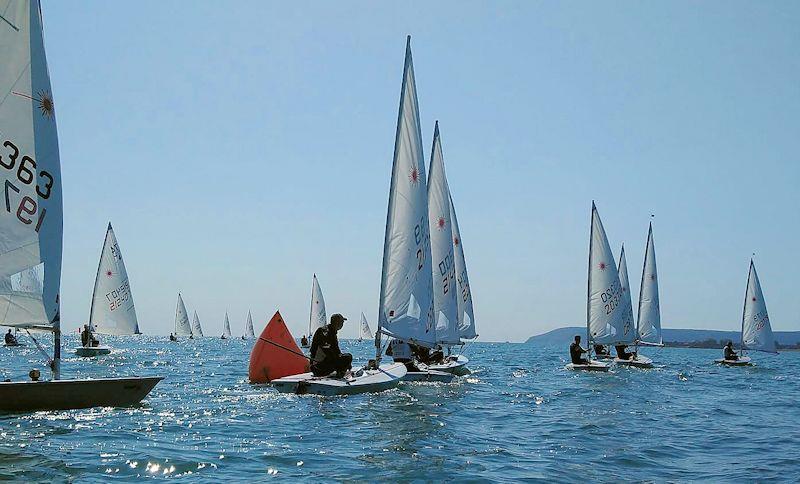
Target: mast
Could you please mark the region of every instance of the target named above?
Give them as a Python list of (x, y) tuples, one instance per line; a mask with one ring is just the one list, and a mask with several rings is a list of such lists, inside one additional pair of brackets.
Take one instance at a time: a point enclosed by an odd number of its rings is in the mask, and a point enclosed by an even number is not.
[(54, 354), (51, 366), (53, 380), (59, 380), (60, 378), (61, 341), (60, 318), (59, 313), (57, 313), (54, 319), (53, 325), (54, 345)]
[(587, 275), (587, 308), (586, 313), (587, 335), (587, 347), (589, 359), (591, 359), (592, 344), (591, 343), (590, 320), (591, 294), (591, 279), (592, 257), (594, 226), (594, 214), (596, 210), (594, 199), (592, 203), (590, 230), (590, 238), (589, 251)]

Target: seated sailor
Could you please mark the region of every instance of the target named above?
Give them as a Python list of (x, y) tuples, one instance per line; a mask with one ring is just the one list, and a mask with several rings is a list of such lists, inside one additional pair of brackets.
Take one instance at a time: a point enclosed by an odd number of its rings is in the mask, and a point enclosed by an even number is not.
[(622, 360), (629, 360), (635, 357), (635, 353), (627, 351), (627, 345), (617, 345), (615, 346), (618, 358)]
[(582, 338), (578, 335), (575, 335), (574, 341), (570, 346), (570, 350), (571, 362), (574, 364), (589, 364), (588, 360), (582, 357), (583, 354), (588, 352), (588, 350), (582, 348), (580, 344)]
[(595, 344), (594, 347), (595, 354), (599, 356), (610, 356), (609, 350), (604, 345), (600, 344)]
[(311, 360), (311, 370), (315, 376), (326, 376), (336, 371), (336, 378), (342, 378), (352, 366), (352, 355), (349, 353), (342, 353), (339, 347), (337, 334), (342, 328), (346, 319), (342, 315), (337, 313), (332, 315), (329, 324), (318, 329), (313, 336), (310, 350)]
[(724, 359), (727, 360), (735, 361), (739, 359), (739, 357), (733, 348), (732, 341), (728, 341), (724, 348)]
[(13, 333), (12, 335), (12, 331), (13, 330), (9, 329), (5, 336), (5, 344), (8, 345), (17, 345), (18, 343), (17, 339)]
[(309, 345), (308, 338), (304, 334), (301, 338), (301, 346), (306, 347)]
[(177, 339), (175, 335), (172, 334), (174, 333), (170, 333), (169, 337), (170, 341), (177, 341)]
[(385, 354), (392, 357), (395, 362), (402, 363), (406, 366), (407, 370), (411, 372), (421, 372), (414, 359), (414, 355), (417, 354), (416, 351), (427, 351), (427, 348), (421, 350), (423, 347), (400, 340), (396, 339), (392, 339), (387, 348)]

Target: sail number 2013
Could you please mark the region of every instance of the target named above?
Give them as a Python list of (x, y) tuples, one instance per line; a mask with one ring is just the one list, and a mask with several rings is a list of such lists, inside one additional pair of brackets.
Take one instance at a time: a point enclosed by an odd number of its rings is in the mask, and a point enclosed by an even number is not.
[[(6, 140), (2, 145), (4, 150), (0, 152), (0, 166), (12, 172), (16, 172), (16, 179), (24, 185), (31, 185), (36, 178), (35, 188), (39, 199), (45, 200), (50, 197), (54, 183), (53, 175), (42, 169), (37, 176), (36, 171), (37, 166), (35, 160), (27, 155), (20, 156), (20, 150), (12, 141)], [(24, 224), (29, 225), (33, 224), (35, 219), (35, 231), (39, 232), (47, 210), (43, 206), (40, 211), (37, 200), (26, 195), (21, 197), (17, 203), (18, 198), (10, 192), (20, 193), (20, 188), (7, 178), (4, 189), (6, 210), (10, 213), (15, 213), (18, 220)]]

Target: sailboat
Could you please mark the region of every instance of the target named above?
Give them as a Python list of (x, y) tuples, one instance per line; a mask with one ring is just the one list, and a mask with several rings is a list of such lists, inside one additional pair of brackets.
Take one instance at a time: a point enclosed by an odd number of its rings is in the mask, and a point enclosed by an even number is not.
[[(110, 335), (131, 335), (140, 334), (129, 280), (119, 245), (109, 221), (98, 266), (90, 310), (89, 327), (92, 334), (96, 333)], [(97, 346), (82, 346), (75, 349), (76, 355), (86, 357), (101, 354), (108, 354), (112, 350), (107, 346), (99, 345)]]
[(587, 327), (588, 363), (584, 364), (568, 363), (565, 368), (573, 370), (608, 371), (610, 365), (590, 358), (593, 344), (614, 345), (620, 343), (625, 344), (623, 337), (623, 328), (625, 321), (629, 321), (623, 301), (623, 294), (615, 261), (601, 220), (594, 202), (592, 202), (587, 287)]
[(310, 346), (310, 342), (318, 329), (327, 325), (327, 320), (325, 304), (320, 285), (319, 284), (316, 276), (314, 273), (312, 282), (311, 303), (310, 308), (308, 336), (306, 342), (309, 344), (301, 345), (305, 348)]
[(371, 330), (370, 330), (368, 322), (364, 313), (362, 311), (361, 315), (358, 341), (369, 340), (373, 340), (374, 336)]
[(743, 310), (740, 348), (741, 352), (738, 359), (734, 360), (724, 359), (718, 359), (714, 362), (731, 366), (746, 366), (751, 364), (751, 357), (743, 355), (745, 351), (760, 351), (774, 354), (778, 354), (777, 349), (760, 283), (753, 260), (751, 258)]
[(202, 329), (198, 315), (196, 311), (194, 311), (192, 326), (191, 332), (193, 338), (203, 338), (203, 333)]
[(221, 339), (230, 339), (232, 336), (229, 319), (227, 311), (226, 311), (225, 315), (224, 324), (223, 335), (222, 333)]
[(255, 338), (253, 323), (251, 313), (252, 312), (248, 311), (245, 333), (242, 337), (243, 340)]
[[(0, 72), (0, 165), (0, 178), (4, 183), (8, 210), (0, 210), (0, 278), (8, 277), (11, 284), (0, 291), (0, 325), (22, 329), (43, 331), (54, 336), (53, 358), (48, 361), (53, 380), (40, 382), (38, 369), (30, 372), (32, 381), (18, 382), (0, 382), (0, 412), (27, 412), (37, 410), (64, 410), (102, 406), (131, 406), (141, 401), (163, 377), (127, 377), (74, 380), (61, 379), (61, 364), (60, 289), (63, 231), (62, 186), (54, 105), (45, 54), (39, 2), (21, 0), (8, 3), (0, 16), (0, 50), (3, 54), (3, 68)], [(43, 275), (41, 292), (24, 291), (20, 283), (24, 272), (32, 268)], [(31, 336), (41, 351), (47, 354), (45, 349)]]
[(651, 223), (649, 227), (641, 280), (637, 316), (637, 338), (636, 342), (638, 355), (638, 346), (663, 346), (660, 312), (660, 303), (655, 251)]
[[(633, 316), (628, 274), (624, 246), (623, 244), (620, 255), (618, 268), (620, 286), (622, 293), (622, 310), (624, 314), (623, 331), (618, 344), (632, 345), (636, 342), (638, 335), (634, 326)], [(623, 359), (618, 356), (614, 358), (614, 362), (619, 365), (646, 368), (652, 367), (652, 360), (644, 356), (640, 355), (635, 351), (629, 359)]]
[(180, 293), (178, 293), (177, 305), (176, 306), (175, 329), (175, 337), (182, 336), (192, 338), (192, 329), (190, 324), (188, 314), (184, 302)]

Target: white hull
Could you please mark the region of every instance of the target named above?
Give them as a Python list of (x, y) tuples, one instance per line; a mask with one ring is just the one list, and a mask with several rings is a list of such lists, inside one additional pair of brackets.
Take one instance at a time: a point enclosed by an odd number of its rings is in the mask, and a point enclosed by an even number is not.
[(728, 366), (748, 366), (752, 365), (750, 357), (745, 356), (741, 357), (737, 360), (715, 359), (714, 362), (718, 364), (722, 364)]
[(12, 382), (0, 382), (0, 412), (26, 412), (42, 410), (66, 410), (96, 407), (125, 407), (137, 405), (164, 377), (124, 377), (122, 378), (104, 378), (81, 380), (68, 380)]
[(610, 368), (609, 364), (594, 360), (590, 360), (588, 364), (578, 364), (570, 363), (565, 366), (566, 369), (576, 371), (594, 371), (607, 372)]
[(111, 348), (107, 346), (97, 346), (95, 347), (81, 347), (75, 348), (75, 352), (77, 356), (84, 357), (94, 357), (100, 355), (111, 354)]
[(402, 363), (383, 364), (376, 370), (361, 369), (356, 376), (348, 378), (315, 377), (311, 372), (286, 377), (274, 380), (270, 383), (281, 393), (312, 394), (327, 396), (355, 394), (370, 392), (381, 392), (396, 387), (408, 371)]
[(653, 362), (650, 358), (640, 355), (635, 356), (637, 357), (625, 360), (618, 358), (618, 357), (614, 359), (614, 363), (618, 365), (635, 367), (642, 368), (653, 368)]
[(455, 374), (429, 369), (422, 371), (407, 371), (406, 375), (401, 380), (405, 382), (435, 382), (448, 383), (452, 381), (455, 376)]
[(428, 369), (435, 370), (461, 376), (470, 374), (470, 370), (466, 366), (469, 361), (467, 357), (463, 355), (459, 355), (456, 357), (450, 356), (445, 363), (440, 364), (428, 365)]

